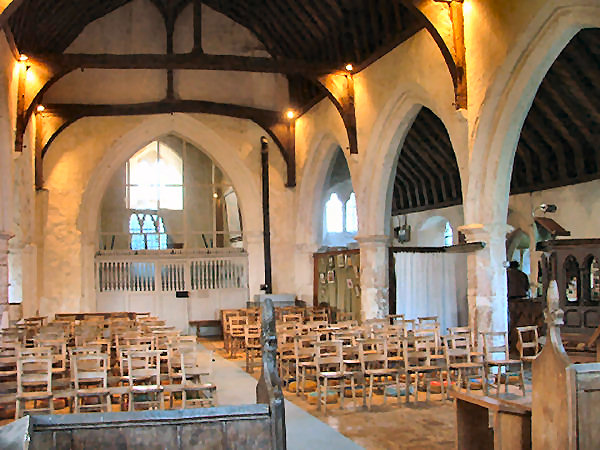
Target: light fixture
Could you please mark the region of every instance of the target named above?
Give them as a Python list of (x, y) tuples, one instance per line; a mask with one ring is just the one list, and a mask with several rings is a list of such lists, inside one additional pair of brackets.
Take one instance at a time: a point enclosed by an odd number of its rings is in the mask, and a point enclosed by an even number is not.
[(28, 56), (24, 54), (20, 54), (19, 59), (20, 62), (24, 62), (29, 60)]
[(290, 109), (286, 112), (286, 117), (290, 120), (294, 119), (296, 115), (294, 110)]
[(535, 216), (535, 212), (538, 210), (542, 211), (544, 214), (547, 213), (553, 213), (557, 211), (557, 205), (553, 204), (547, 204), (543, 203), (533, 209), (532, 214), (534, 216)]
[(45, 107), (44, 106), (40, 104), (41, 105), (38, 105), (36, 109), (38, 113), (39, 112), (43, 112), (45, 109)]
[(213, 198), (217, 199), (218, 197), (218, 195), (215, 191), (213, 194)]
[(346, 64), (345, 68), (348, 72), (352, 72), (354, 69), (352, 64), (348, 63), (349, 64)]

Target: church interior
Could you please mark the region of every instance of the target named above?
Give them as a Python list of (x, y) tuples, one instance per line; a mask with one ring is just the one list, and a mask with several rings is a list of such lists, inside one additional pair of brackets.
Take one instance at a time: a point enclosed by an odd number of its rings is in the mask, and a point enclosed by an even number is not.
[(143, 448), (593, 449), (600, 443), (600, 218), (594, 211), (600, 204), (600, 1), (594, 0), (77, 0), (0, 0), (0, 205), (0, 448), (31, 448)]

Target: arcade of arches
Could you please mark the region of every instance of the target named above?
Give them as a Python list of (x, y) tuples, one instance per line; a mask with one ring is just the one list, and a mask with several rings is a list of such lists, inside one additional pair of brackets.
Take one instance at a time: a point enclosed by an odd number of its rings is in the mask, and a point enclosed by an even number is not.
[[(453, 303), (445, 323), (485, 331), (508, 330), (506, 261), (518, 260), (529, 274), (531, 296), (536, 296), (540, 253), (532, 211), (541, 204), (556, 204), (557, 212), (546, 214), (577, 238), (599, 238), (600, 136), (600, 5), (597, 0), (461, 0), (278, 2), (279, 6), (253, 6), (244, 2), (139, 0), (102, 2), (87, 0), (72, 8), (49, 7), (41, 0), (8, 1), (0, 22), (6, 31), (0, 35), (0, 303), (4, 324), (28, 316), (50, 316), (58, 312), (92, 312), (104, 308), (149, 309), (186, 329), (189, 321), (218, 321), (220, 309), (243, 307), (266, 283), (261, 188), (261, 136), (268, 138), (272, 290), (312, 305), (321, 282), (314, 266), (314, 254), (344, 248), (358, 253), (361, 267), (350, 287), (357, 321), (383, 317), (406, 306), (389, 287), (403, 282), (397, 258), (395, 280), (390, 280), (391, 248), (436, 247), (477, 242), (486, 243), (479, 251), (456, 255), (447, 301)], [(230, 257), (238, 274), (220, 289), (206, 288), (204, 275), (194, 275), (198, 257)], [(114, 284), (101, 266), (128, 259), (137, 265), (135, 286)], [(158, 279), (144, 271), (148, 260), (167, 265), (174, 254), (185, 275)], [(188, 309), (170, 311), (169, 301), (184, 284), (189, 292)], [(459, 3), (464, 24), (451, 14)], [(163, 286), (147, 293), (144, 282)], [(439, 281), (434, 272), (427, 272), (433, 285)], [(137, 153), (152, 146), (151, 155)]]

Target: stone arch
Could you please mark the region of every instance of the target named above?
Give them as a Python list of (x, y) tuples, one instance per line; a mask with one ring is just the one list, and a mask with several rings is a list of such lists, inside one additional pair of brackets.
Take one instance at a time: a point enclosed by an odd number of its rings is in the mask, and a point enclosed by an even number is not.
[(539, 87), (550, 67), (577, 32), (583, 29), (600, 27), (600, 5), (583, 4), (576, 6), (545, 6), (532, 22), (529, 30), (508, 56), (486, 94), (473, 141), (471, 162), (469, 171), (470, 175), (465, 204), (465, 223), (505, 223), (513, 161), (521, 130)]
[(398, 151), (421, 108), (426, 106), (442, 121), (448, 133), (459, 168), (463, 190), (466, 185), (467, 161), (468, 155), (458, 152), (457, 149), (467, 149), (467, 129), (466, 122), (459, 111), (458, 113), (451, 104), (445, 104), (435, 100), (419, 85), (402, 86), (381, 111), (375, 123), (367, 149), (368, 161), (363, 165), (357, 197), (359, 215), (371, 219), (358, 229), (361, 236), (390, 235), (389, 217), (391, 213), (392, 192), (391, 188), (395, 174), (395, 169), (401, 152)]
[[(338, 147), (344, 149), (331, 133), (323, 132), (314, 138), (309, 148), (308, 157), (304, 166), (298, 190), (296, 241), (295, 280), (297, 294), (303, 299), (310, 302), (313, 295), (313, 263), (312, 254), (319, 248), (321, 240), (319, 235), (322, 219), (322, 196), (327, 177)], [(352, 177), (352, 166), (348, 163), (350, 172)], [(344, 153), (348, 162), (348, 153)]]
[(263, 255), (251, 247), (262, 246), (262, 237), (257, 239), (262, 233), (262, 212), (259, 190), (253, 175), (240, 158), (236, 149), (200, 121), (185, 114), (177, 113), (169, 115), (157, 115), (148, 118), (115, 141), (105, 153), (89, 180), (81, 202), (77, 225), (81, 233), (82, 251), (82, 310), (93, 310), (95, 306), (95, 296), (93, 258), (96, 248), (96, 240), (98, 232), (100, 208), (104, 193), (115, 171), (123, 164), (138, 150), (156, 138), (166, 134), (174, 134), (186, 140), (207, 154), (223, 171), (230, 178), (238, 196), (240, 209), (244, 222), (244, 246), (249, 251), (250, 274), (250, 292), (258, 292), (263, 262)]
[[(322, 218), (322, 210), (320, 206), (322, 202), (322, 194), (328, 173), (336, 153), (337, 147), (342, 148), (338, 141), (329, 133), (323, 133), (316, 138), (310, 148), (309, 155), (304, 167), (298, 193), (298, 200), (296, 239), (297, 245), (306, 245), (311, 246), (318, 245), (320, 225)], [(348, 162), (348, 155), (344, 153)], [(349, 163), (349, 169), (352, 173)]]

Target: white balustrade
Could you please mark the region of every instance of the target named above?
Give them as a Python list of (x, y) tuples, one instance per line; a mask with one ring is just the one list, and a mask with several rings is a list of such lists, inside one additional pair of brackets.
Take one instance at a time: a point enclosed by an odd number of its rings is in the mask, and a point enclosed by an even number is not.
[(145, 252), (105, 252), (96, 256), (96, 283), (98, 292), (115, 292), (194, 291), (228, 289), (244, 289), (248, 287), (248, 263), (247, 254), (237, 251), (230, 251), (219, 253), (213, 252), (209, 253), (180, 251), (176, 253), (172, 252), (151, 251)]

